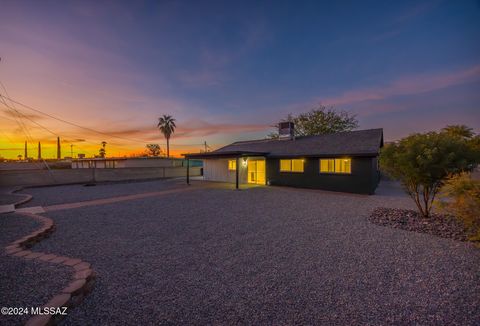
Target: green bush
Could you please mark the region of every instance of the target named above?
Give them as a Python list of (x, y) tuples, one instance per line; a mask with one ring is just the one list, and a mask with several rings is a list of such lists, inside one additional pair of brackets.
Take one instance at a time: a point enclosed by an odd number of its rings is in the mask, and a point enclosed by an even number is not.
[(475, 147), (467, 139), (444, 132), (431, 132), (423, 134), (414, 134), (403, 139), (398, 142), (385, 146), (382, 150), (380, 156), (380, 168), (389, 176), (400, 181), (408, 194), (414, 201), (420, 213), (425, 217), (429, 217), (434, 199), (440, 189), (449, 176), (473, 169), (478, 164), (479, 154)]

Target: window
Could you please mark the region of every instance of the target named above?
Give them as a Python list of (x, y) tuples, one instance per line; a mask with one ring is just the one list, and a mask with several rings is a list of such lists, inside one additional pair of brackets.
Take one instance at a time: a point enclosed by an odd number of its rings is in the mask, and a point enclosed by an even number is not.
[(351, 173), (351, 159), (335, 159), (335, 173)]
[(320, 159), (320, 172), (323, 173), (343, 173), (350, 174), (351, 172), (351, 159), (349, 158), (342, 158), (340, 159)]
[(283, 172), (304, 172), (304, 160), (302, 159), (289, 159), (287, 160), (280, 160), (280, 171)]
[(292, 172), (304, 172), (304, 161), (300, 159), (295, 159), (290, 161), (292, 161)]
[(236, 169), (236, 160), (228, 160), (228, 170), (230, 170), (235, 171)]
[(280, 171), (284, 172), (285, 171), (291, 171), (291, 160), (280, 160)]
[(325, 173), (333, 173), (334, 171), (334, 159), (320, 159), (320, 172)]

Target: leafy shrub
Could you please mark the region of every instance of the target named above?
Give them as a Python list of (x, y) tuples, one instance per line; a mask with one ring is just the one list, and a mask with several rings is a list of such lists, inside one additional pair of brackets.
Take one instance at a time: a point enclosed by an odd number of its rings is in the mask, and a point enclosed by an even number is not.
[(420, 213), (425, 217), (429, 217), (434, 199), (440, 189), (449, 176), (473, 169), (478, 162), (479, 158), (477, 150), (464, 138), (452, 135), (446, 132), (430, 132), (423, 134), (414, 134), (402, 139), (397, 143), (389, 144), (382, 149), (380, 156), (380, 167), (387, 175), (400, 181), (408, 194), (414, 201)]

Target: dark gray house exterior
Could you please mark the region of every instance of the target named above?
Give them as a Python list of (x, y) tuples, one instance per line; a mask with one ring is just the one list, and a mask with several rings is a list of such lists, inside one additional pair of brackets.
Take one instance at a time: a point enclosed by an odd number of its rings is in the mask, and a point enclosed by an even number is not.
[(204, 159), (204, 179), (213, 181), (232, 182), (237, 184), (248, 183), (321, 189), (325, 190), (366, 194), (373, 194), (379, 182), (378, 157), (380, 149), (383, 145), (383, 129), (370, 129), (314, 136), (294, 137), (290, 135), (276, 139), (270, 139), (236, 142), (212, 152), (195, 154), (185, 154), (186, 159)]

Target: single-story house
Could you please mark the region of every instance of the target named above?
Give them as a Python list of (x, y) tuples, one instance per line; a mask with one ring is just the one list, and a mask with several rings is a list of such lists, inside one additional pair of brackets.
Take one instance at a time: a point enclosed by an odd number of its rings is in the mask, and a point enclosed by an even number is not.
[(186, 159), (202, 159), (204, 168), (204, 180), (236, 183), (237, 188), (242, 184), (253, 184), (287, 186), (319, 189), (344, 192), (368, 194), (374, 193), (379, 181), (378, 157), (380, 149), (383, 145), (383, 129), (374, 129), (343, 132), (313, 136), (294, 137), (294, 124), (289, 122), (280, 125), (279, 139), (267, 139), (236, 142), (211, 152), (184, 154)]

